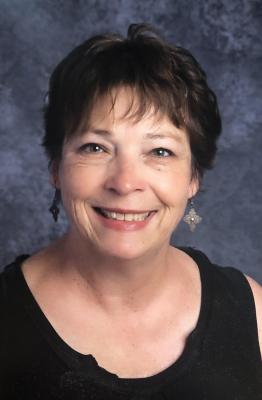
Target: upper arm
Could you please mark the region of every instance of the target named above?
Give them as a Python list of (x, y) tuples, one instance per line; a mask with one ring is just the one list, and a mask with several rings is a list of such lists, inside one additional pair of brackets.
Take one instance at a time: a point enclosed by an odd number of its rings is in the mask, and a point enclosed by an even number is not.
[(258, 331), (258, 335), (260, 348), (261, 355), (262, 353), (262, 286), (258, 283), (252, 278), (246, 275), (245, 275), (248, 281), (252, 291), (255, 303), (257, 320)]

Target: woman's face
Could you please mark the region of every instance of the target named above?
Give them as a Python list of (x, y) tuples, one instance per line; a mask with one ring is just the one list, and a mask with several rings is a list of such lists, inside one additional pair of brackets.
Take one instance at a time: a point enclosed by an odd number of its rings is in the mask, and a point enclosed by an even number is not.
[(124, 259), (132, 259), (154, 251), (168, 244), (172, 233), (183, 216), (188, 199), (196, 193), (198, 186), (197, 182), (191, 179), (191, 154), (186, 132), (175, 127), (165, 115), (156, 115), (153, 110), (139, 121), (124, 116), (130, 105), (132, 93), (126, 89), (120, 89), (117, 94), (113, 110), (110, 98), (103, 98), (98, 101), (92, 113), (87, 130), (80, 135), (74, 137), (64, 144), (62, 157), (55, 180), (61, 191), (63, 203), (71, 224), (71, 232), (86, 241), (86, 244), (99, 253)]

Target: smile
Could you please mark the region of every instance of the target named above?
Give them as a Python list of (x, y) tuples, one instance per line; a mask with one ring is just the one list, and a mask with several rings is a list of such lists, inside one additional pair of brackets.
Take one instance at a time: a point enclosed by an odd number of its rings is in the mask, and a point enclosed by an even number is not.
[(131, 222), (132, 221), (142, 221), (146, 220), (153, 211), (144, 212), (128, 213), (122, 213), (114, 211), (110, 211), (106, 209), (102, 208), (94, 207), (95, 211), (101, 215), (109, 219), (117, 220), (122, 221), (127, 221)]

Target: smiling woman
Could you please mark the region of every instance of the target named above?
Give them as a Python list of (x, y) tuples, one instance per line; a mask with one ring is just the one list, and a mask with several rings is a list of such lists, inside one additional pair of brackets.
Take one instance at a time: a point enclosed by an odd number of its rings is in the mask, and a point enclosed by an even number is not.
[[(135, 110), (139, 99), (133, 98), (134, 92), (129, 88), (124, 87), (114, 92), (115, 101), (112, 109), (110, 98), (105, 96), (99, 100), (90, 114), (89, 123), (92, 129), (87, 128), (83, 134), (71, 137), (63, 146), (62, 155), (58, 168), (53, 171), (53, 179), (56, 187), (61, 190), (63, 203), (72, 225), (75, 229), (71, 239), (78, 242), (84, 240), (86, 248), (93, 254), (98, 251), (106, 256), (121, 257), (121, 261), (140, 257), (160, 246), (163, 257), (169, 244), (170, 236), (182, 217), (188, 200), (194, 196), (198, 188), (198, 180), (192, 177), (190, 146), (185, 131), (173, 125), (167, 116), (155, 113), (153, 108), (141, 119), (137, 120), (132, 113), (131, 103)], [(177, 190), (170, 190), (175, 182)], [(133, 235), (125, 234), (132, 231)]]
[[(75, 49), (57, 66), (50, 79), (49, 101), (44, 110), (45, 132), (43, 143), (50, 162), (51, 179), (56, 193), (50, 210), (57, 221), (61, 200), (69, 221), (69, 228), (65, 235), (36, 254), (18, 257), (0, 276), (1, 317), (0, 388), (1, 398), (75, 399), (116, 399), (139, 398), (147, 399), (256, 400), (262, 392), (260, 343), (261, 339), (261, 287), (236, 269), (212, 264), (202, 252), (191, 248), (170, 247), (170, 237), (184, 215), (187, 202), (197, 194), (205, 170), (211, 168), (216, 152), (216, 142), (222, 128), (215, 95), (208, 86), (205, 74), (193, 56), (186, 50), (167, 43), (150, 27), (142, 24), (129, 26), (127, 38), (111, 34), (92, 37)], [(186, 220), (194, 226), (198, 219), (193, 210)]]

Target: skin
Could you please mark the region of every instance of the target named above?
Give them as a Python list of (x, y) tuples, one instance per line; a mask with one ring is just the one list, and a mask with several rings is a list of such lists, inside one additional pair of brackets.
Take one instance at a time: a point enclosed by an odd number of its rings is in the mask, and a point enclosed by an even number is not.
[[(61, 190), (65, 209), (71, 223), (70, 230), (60, 243), (64, 255), (62, 264), (67, 266), (68, 278), (71, 274), (79, 282), (84, 282), (84, 291), (92, 292), (94, 300), (107, 312), (114, 313), (118, 310), (126, 314), (126, 310), (140, 309), (159, 293), (160, 282), (164, 288), (176, 261), (178, 265), (181, 257), (169, 244), (171, 235), (183, 216), (188, 200), (196, 195), (200, 184), (196, 179), (192, 179), (190, 146), (185, 131), (174, 126), (167, 116), (155, 113), (153, 109), (142, 119), (138, 121), (125, 115), (133, 99), (133, 93), (123, 87), (116, 94), (116, 100), (113, 110), (108, 114), (112, 101), (108, 98), (100, 99), (93, 109), (88, 130), (64, 144), (62, 160), (58, 168), (54, 169), (53, 184)], [(142, 210), (158, 210), (150, 224), (144, 229), (132, 232), (121, 232), (112, 230), (101, 226), (91, 206), (115, 207)], [(262, 349), (262, 287), (250, 277), (246, 276), (253, 293), (256, 309), (260, 349)], [(177, 285), (181, 279), (181, 268), (176, 275)], [(95, 130), (108, 131), (103, 136)], [(153, 135), (161, 135), (166, 136), (161, 138)], [(88, 143), (96, 143), (99, 147), (92, 145)]]
[[(63, 265), (67, 265), (67, 273), (78, 273), (99, 296), (99, 300), (107, 309), (114, 296), (114, 307), (118, 304), (130, 303), (130, 294), (140, 286), (145, 292), (151, 287), (150, 296), (154, 297), (155, 283), (167, 278), (173, 252), (169, 244), (171, 235), (183, 216), (188, 200), (196, 194), (199, 183), (191, 178), (191, 154), (187, 136), (183, 130), (176, 128), (166, 116), (155, 114), (153, 109), (142, 119), (138, 121), (125, 115), (134, 94), (123, 88), (117, 92), (116, 100), (113, 110), (109, 113), (111, 106), (110, 98), (102, 98), (94, 108), (86, 131), (66, 142), (63, 148), (62, 159), (57, 170), (53, 174), (54, 184), (61, 190), (63, 203), (70, 222), (70, 230), (63, 240), (64, 258)], [(158, 210), (152, 220), (144, 229), (131, 232), (116, 231), (103, 226), (91, 206), (143, 210)], [(160, 138), (155, 135), (166, 136)]]
[[(152, 108), (139, 122), (126, 113), (132, 101), (133, 92), (123, 88), (116, 93), (116, 101), (112, 112), (110, 99), (101, 97), (95, 105), (87, 128), (64, 144), (61, 162), (53, 166), (52, 183), (61, 190), (63, 204), (70, 222), (70, 227), (67, 233), (55, 243), (27, 260), (23, 265), (23, 272), (34, 297), (57, 332), (71, 347), (84, 354), (94, 354), (100, 365), (121, 377), (136, 377), (149, 376), (162, 370), (175, 361), (182, 353), (188, 336), (196, 326), (200, 309), (201, 291), (198, 268), (189, 256), (169, 245), (171, 235), (183, 216), (188, 200), (198, 192), (198, 181), (191, 177), (191, 152), (186, 133), (181, 129), (176, 128), (165, 115), (156, 114)], [(113, 230), (102, 225), (92, 206), (144, 210), (158, 210), (145, 229), (127, 232)], [(261, 341), (261, 287), (247, 276), (255, 298), (259, 331)], [(141, 365), (137, 365), (137, 353), (140, 360)], [(56, 293), (63, 293), (63, 297), (58, 297)], [(112, 354), (112, 348), (119, 352)]]

